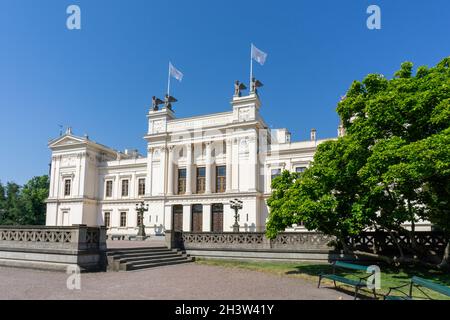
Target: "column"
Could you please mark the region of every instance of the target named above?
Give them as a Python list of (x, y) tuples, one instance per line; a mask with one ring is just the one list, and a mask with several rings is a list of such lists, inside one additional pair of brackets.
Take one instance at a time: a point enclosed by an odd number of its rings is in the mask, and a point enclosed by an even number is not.
[(189, 144), (187, 146), (187, 156), (186, 175), (186, 194), (188, 195), (192, 194), (192, 171), (193, 167), (192, 162), (193, 157), (192, 150), (192, 146), (193, 145)]
[(160, 150), (160, 177), (161, 183), (159, 188), (158, 189), (160, 190), (160, 194), (163, 195), (166, 193), (166, 180), (167, 182), (166, 174), (167, 170), (166, 172), (167, 147), (162, 147)]
[(249, 191), (256, 191), (257, 187), (256, 182), (257, 184), (257, 169), (256, 171), (257, 165), (257, 145), (256, 138), (254, 137), (250, 137), (249, 142), (249, 156), (248, 160), (249, 176)]
[(232, 140), (227, 138), (226, 143), (226, 192), (231, 192), (232, 188)]
[(191, 230), (191, 205), (187, 204), (189, 205), (183, 205), (183, 231), (186, 232), (190, 232)]
[(151, 196), (152, 194), (152, 181), (153, 153), (153, 148), (148, 148), (147, 163), (147, 171), (145, 187), (146, 191), (145, 189), (146, 196)]
[(237, 138), (233, 138), (232, 149), (232, 190), (236, 193), (239, 189), (239, 146), (238, 144), (239, 142)]
[(167, 195), (173, 195), (173, 190), (174, 190), (173, 186), (174, 178), (174, 172), (173, 155), (173, 151), (174, 147), (172, 146), (169, 147), (168, 164), (168, 186)]
[(202, 231), (205, 232), (211, 232), (211, 209), (212, 205), (210, 204), (205, 204), (204, 206), (203, 204)]
[(212, 179), (211, 178), (212, 174), (211, 169), (211, 148), (212, 144), (211, 142), (207, 142), (206, 145), (206, 167), (205, 169), (206, 173), (205, 184), (206, 184), (205, 188), (205, 192), (206, 194), (210, 194), (212, 189), (211, 188)]

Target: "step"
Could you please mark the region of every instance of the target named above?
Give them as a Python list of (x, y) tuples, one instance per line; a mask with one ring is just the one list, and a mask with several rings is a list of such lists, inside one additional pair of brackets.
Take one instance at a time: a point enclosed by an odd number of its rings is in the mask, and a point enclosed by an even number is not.
[(155, 251), (153, 252), (160, 251), (170, 251), (175, 250), (177, 249), (173, 249), (171, 250), (166, 247), (144, 247), (140, 248), (118, 248), (116, 249), (112, 248), (107, 250), (107, 254), (112, 253), (133, 253), (142, 252)]
[(184, 260), (188, 258), (189, 257), (183, 256), (185, 257), (182, 256), (178, 257), (167, 258), (153, 259), (142, 259), (130, 262), (126, 262), (122, 264), (129, 265), (138, 265), (150, 263), (155, 262), (166, 262)]
[(152, 268), (162, 266), (176, 265), (179, 264), (190, 263), (194, 261), (194, 259), (190, 257), (189, 258), (182, 260), (179, 261), (165, 262), (151, 263), (139, 265), (129, 265), (127, 271), (135, 271), (139, 270)]
[(186, 254), (178, 253), (180, 254), (177, 253), (173, 254), (162, 255), (152, 256), (145, 256), (127, 257), (118, 259), (115, 261), (119, 261), (119, 263), (123, 263), (130, 262), (146, 260), (157, 260), (161, 259), (178, 258), (187, 257), (187, 255)]
[(148, 256), (167, 255), (180, 254), (183, 252), (179, 251), (159, 251), (157, 252), (150, 252), (130, 253), (117, 253), (108, 255), (108, 257), (111, 257), (115, 259), (127, 258), (128, 257), (132, 258), (133, 257)]
[(130, 270), (130, 268), (138, 267), (142, 265), (147, 265), (155, 263), (168, 263), (168, 264), (177, 262), (182, 261), (187, 261), (191, 258), (189, 257), (178, 257), (180, 258), (164, 259), (152, 259), (142, 260), (131, 262), (122, 263), (117, 265), (116, 264), (116, 269), (123, 270)]

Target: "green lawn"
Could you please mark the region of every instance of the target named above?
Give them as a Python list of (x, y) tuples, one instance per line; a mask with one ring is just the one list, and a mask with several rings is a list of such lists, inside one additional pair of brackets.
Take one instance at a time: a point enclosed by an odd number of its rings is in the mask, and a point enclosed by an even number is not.
[[(302, 278), (317, 283), (319, 273), (332, 273), (332, 267), (328, 264), (317, 263), (297, 262), (247, 261), (197, 258), (196, 263), (210, 265), (232, 268), (244, 269), (272, 273), (281, 276)], [(446, 274), (439, 272), (416, 268), (403, 268), (395, 269), (391, 267), (381, 266), (382, 275), (381, 276), (381, 289), (377, 290), (377, 294), (386, 294), (390, 287), (398, 286), (403, 284), (409, 280), (412, 276), (417, 276), (440, 283), (445, 285), (450, 286), (450, 274)], [(450, 298), (436, 293), (425, 290), (431, 296), (435, 299), (441, 299), (450, 300)], [(367, 275), (367, 274), (350, 271), (351, 272), (339, 272), (339, 274), (352, 278), (355, 274), (362, 275)], [(425, 297), (419, 290), (414, 289), (413, 293), (414, 297), (421, 298)], [(324, 286), (334, 285), (331, 281), (324, 279), (322, 282)], [(350, 292), (355, 292), (353, 288), (342, 285), (343, 289)], [(366, 290), (361, 293), (368, 297), (373, 297), (369, 291)]]

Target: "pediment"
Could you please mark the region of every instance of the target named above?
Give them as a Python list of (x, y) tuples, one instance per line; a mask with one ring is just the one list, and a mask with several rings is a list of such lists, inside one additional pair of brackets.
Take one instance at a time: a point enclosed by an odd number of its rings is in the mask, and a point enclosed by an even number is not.
[(70, 135), (65, 135), (54, 140), (50, 141), (49, 146), (51, 148), (65, 147), (70, 146), (82, 144), (84, 144), (87, 142), (82, 138), (77, 137)]

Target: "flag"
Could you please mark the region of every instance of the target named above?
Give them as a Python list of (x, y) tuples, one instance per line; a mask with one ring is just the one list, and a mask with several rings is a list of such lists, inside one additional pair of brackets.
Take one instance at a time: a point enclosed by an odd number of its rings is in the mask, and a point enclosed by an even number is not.
[(256, 47), (252, 44), (251, 47), (251, 55), (252, 59), (253, 59), (261, 65), (264, 65), (265, 61), (267, 57), (267, 54)]
[(183, 77), (183, 73), (178, 70), (169, 62), (169, 74), (177, 80), (181, 82)]

